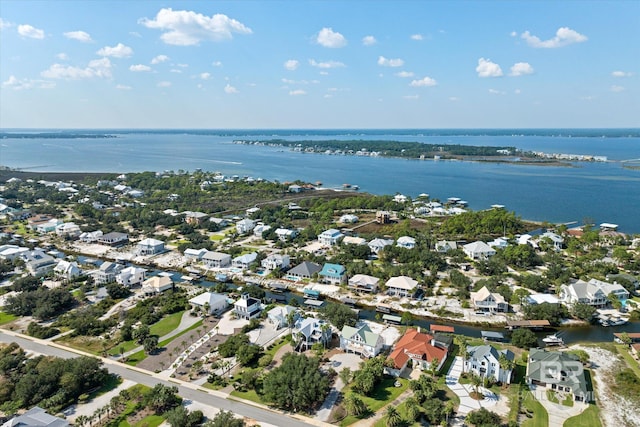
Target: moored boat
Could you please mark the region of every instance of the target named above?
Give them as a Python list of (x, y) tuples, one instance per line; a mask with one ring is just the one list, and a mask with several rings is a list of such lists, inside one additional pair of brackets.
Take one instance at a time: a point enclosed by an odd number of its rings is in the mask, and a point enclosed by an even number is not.
[(542, 339), (543, 342), (548, 346), (562, 345), (564, 344), (564, 340), (556, 334), (551, 334)]

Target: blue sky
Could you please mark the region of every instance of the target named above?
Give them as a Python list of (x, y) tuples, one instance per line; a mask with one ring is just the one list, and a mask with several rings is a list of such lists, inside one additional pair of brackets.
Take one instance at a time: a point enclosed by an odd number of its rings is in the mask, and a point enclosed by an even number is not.
[(0, 0), (0, 128), (411, 128), (640, 127), (640, 1), (245, 1), (57, 1)]

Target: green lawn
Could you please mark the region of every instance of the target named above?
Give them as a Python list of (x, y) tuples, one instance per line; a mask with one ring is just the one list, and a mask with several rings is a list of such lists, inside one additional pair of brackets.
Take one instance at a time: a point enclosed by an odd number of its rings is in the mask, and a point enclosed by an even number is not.
[[(376, 412), (381, 408), (396, 399), (400, 394), (406, 390), (409, 384), (408, 380), (400, 378), (385, 377), (376, 388), (371, 396), (360, 396), (371, 412)], [(342, 426), (346, 426), (358, 421), (361, 418), (349, 415), (339, 424)], [(343, 396), (351, 391), (351, 387), (347, 386), (342, 390)], [(395, 387), (395, 381), (400, 381), (401, 385), (400, 387)]]
[(524, 397), (521, 405), (529, 411), (533, 413), (533, 417), (527, 419), (522, 423), (522, 427), (545, 427), (549, 426), (548, 414), (547, 412), (540, 402), (537, 401), (531, 392), (527, 391)]
[(626, 345), (622, 344), (617, 344), (615, 347), (618, 352), (626, 362), (629, 368), (630, 368), (635, 372), (636, 376), (640, 379), (640, 366), (638, 362), (634, 360), (629, 351), (629, 349)]
[(559, 400), (556, 394), (553, 390), (548, 390), (546, 391), (547, 399), (550, 401), (554, 403), (559, 404)]
[(576, 416), (570, 418), (565, 421), (563, 425), (565, 427), (573, 427), (577, 426), (584, 427), (602, 427), (602, 424), (600, 420), (599, 410), (596, 405), (590, 404), (588, 408), (580, 414)]
[(11, 322), (17, 318), (17, 316), (3, 312), (0, 312), (0, 325), (3, 325)]
[(274, 357), (278, 350), (289, 342), (286, 338), (283, 337), (270, 349), (265, 352), (265, 354), (269, 354), (273, 357)]
[(188, 328), (174, 336), (163, 341), (159, 342), (159, 347), (164, 347), (174, 340), (202, 326), (203, 320), (200, 320)]
[(184, 311), (180, 311), (182, 312), (173, 313), (164, 317), (160, 320), (154, 324), (150, 326), (150, 335), (156, 335), (161, 337), (169, 333), (177, 328), (182, 318)]
[(223, 240), (226, 236), (218, 234), (214, 234), (210, 236), (210, 240), (214, 241), (218, 241)]
[[(402, 418), (405, 422), (401, 425), (404, 427), (417, 427), (421, 426), (420, 422), (415, 421), (417, 422), (410, 423), (410, 424), (406, 422), (407, 418), (406, 409), (405, 403), (404, 402), (397, 406), (398, 411), (402, 417)], [(386, 421), (384, 417), (383, 417), (373, 424), (374, 427), (386, 427)]]
[(229, 394), (232, 396), (238, 397), (239, 398), (244, 399), (257, 403), (261, 404), (265, 404), (255, 390), (239, 391), (234, 390)]

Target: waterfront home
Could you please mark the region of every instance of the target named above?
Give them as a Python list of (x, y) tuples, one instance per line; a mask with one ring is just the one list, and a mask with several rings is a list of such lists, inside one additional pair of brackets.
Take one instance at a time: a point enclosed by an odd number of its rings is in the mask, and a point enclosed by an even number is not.
[(402, 204), (406, 203), (408, 200), (407, 196), (406, 196), (402, 194), (396, 194), (393, 199), (394, 202)]
[(292, 193), (298, 193), (302, 191), (302, 187), (298, 185), (294, 184), (288, 187), (288, 191)]
[(446, 253), (452, 250), (456, 250), (457, 248), (457, 244), (455, 241), (451, 241), (441, 240), (436, 243), (435, 248), (436, 252), (441, 253)]
[(229, 221), (227, 219), (223, 218), (214, 217), (210, 217), (209, 220), (209, 221), (214, 223), (219, 228), (217, 229), (222, 229), (228, 226), (229, 225)]
[(368, 358), (377, 356), (381, 351), (383, 347), (384, 341), (381, 335), (374, 333), (367, 324), (363, 324), (353, 327), (345, 325), (339, 335), (340, 341), (340, 348), (347, 353), (356, 353)]
[(447, 357), (447, 350), (436, 346), (432, 335), (420, 332), (421, 330), (410, 328), (405, 333), (395, 345), (389, 357), (392, 364), (384, 370), (389, 374), (395, 376), (408, 376), (409, 372), (408, 365), (410, 359), (412, 362), (412, 369), (425, 370), (430, 368), (434, 362), (439, 370), (442, 367)]
[(515, 357), (514, 353), (507, 349), (503, 350), (498, 350), (494, 347), (490, 345), (467, 347), (468, 356), (464, 361), (464, 371), (472, 373), (483, 378), (489, 378), (502, 383), (510, 384), (513, 369), (505, 369), (499, 365), (501, 358), (506, 358), (506, 360), (513, 362)]
[(539, 294), (531, 294), (526, 297), (526, 302), (531, 305), (535, 305), (545, 303), (554, 304), (558, 304), (560, 301), (555, 295), (538, 293)]
[(123, 268), (115, 277), (116, 282), (126, 287), (131, 287), (140, 285), (144, 282), (147, 270), (143, 268), (134, 266)]
[(560, 302), (565, 305), (570, 306), (576, 303), (584, 303), (599, 308), (604, 307), (610, 303), (609, 295), (612, 295), (621, 300), (629, 298), (629, 292), (622, 286), (616, 283), (612, 284), (594, 279), (590, 279), (588, 283), (581, 280), (568, 284), (561, 285), (559, 295)]
[(8, 244), (9, 245), (0, 245), (0, 259), (11, 261), (20, 256), (24, 253), (29, 253), (30, 249), (26, 247), (21, 247), (16, 245), (12, 245)]
[(415, 292), (419, 282), (408, 276), (397, 276), (395, 277), (391, 277), (385, 284), (388, 295), (393, 295), (401, 297), (411, 297)]
[(32, 251), (22, 253), (21, 257), (25, 263), (26, 270), (33, 276), (39, 276), (47, 274), (54, 269), (58, 261), (53, 257), (45, 253), (42, 250), (36, 249)]
[(89, 232), (84, 232), (79, 235), (79, 240), (84, 243), (93, 243), (98, 242), (98, 239), (103, 236), (103, 232), (100, 230), (95, 230), (97, 231)]
[(45, 234), (56, 231), (57, 227), (62, 224), (63, 224), (62, 220), (56, 219), (51, 219), (51, 220), (37, 224), (35, 228), (35, 231), (40, 234)]
[(335, 229), (327, 229), (317, 236), (319, 243), (323, 246), (327, 247), (336, 245), (344, 238), (344, 234), (342, 234), (339, 230)]
[(142, 287), (142, 292), (146, 295), (154, 295), (159, 294), (167, 290), (172, 289), (174, 285), (172, 279), (167, 276), (156, 276), (145, 280)]
[(67, 238), (74, 239), (80, 236), (81, 231), (79, 226), (73, 222), (68, 222), (59, 224), (55, 228), (56, 235), (57, 235), (63, 238)]
[(257, 257), (256, 251), (251, 253), (245, 254), (237, 257), (232, 260), (232, 267), (237, 268), (244, 270), (249, 268), (252, 263), (256, 261)]
[(201, 224), (208, 216), (208, 214), (202, 212), (192, 211), (186, 211), (184, 212), (185, 218), (185, 222), (191, 225), (197, 226)]
[(278, 237), (279, 240), (285, 242), (293, 239), (299, 234), (298, 230), (292, 229), (280, 228), (275, 229), (275, 233)]
[(287, 275), (297, 279), (309, 279), (313, 278), (315, 274), (319, 273), (323, 269), (319, 264), (307, 261), (303, 261), (302, 263), (295, 267), (287, 271)]
[(204, 265), (207, 269), (216, 268), (223, 268), (227, 267), (231, 265), (231, 256), (224, 253), (211, 251), (207, 251), (202, 257), (202, 261)]
[(98, 243), (114, 247), (118, 247), (124, 245), (128, 243), (128, 234), (124, 233), (116, 232), (111, 232), (106, 234), (99, 237), (97, 241)]
[(376, 214), (376, 222), (380, 224), (387, 224), (391, 222), (391, 213), (387, 211), (377, 211)]
[(588, 389), (583, 367), (577, 356), (565, 352), (553, 351), (547, 351), (542, 349), (530, 348), (526, 372), (526, 380), (528, 384), (571, 395), (576, 402), (582, 402), (586, 404), (590, 401)]
[(99, 268), (91, 273), (94, 280), (97, 285), (101, 285), (117, 281), (116, 280), (116, 275), (120, 273), (124, 267), (120, 264), (114, 262), (106, 261), (101, 264)]
[(378, 291), (378, 286), (380, 279), (375, 277), (363, 274), (357, 274), (350, 278), (349, 278), (347, 286), (351, 291), (361, 292), (374, 293)]
[(184, 252), (184, 256), (189, 259), (194, 260), (201, 260), (202, 258), (208, 251), (204, 248), (198, 249), (187, 248)]
[(281, 328), (290, 326), (289, 321), (291, 318), (293, 322), (291, 326), (301, 317), (297, 309), (288, 305), (284, 306), (277, 306), (271, 309), (267, 314), (267, 319), (274, 327), (277, 330)]
[(360, 237), (350, 236), (345, 236), (343, 240), (342, 241), (343, 244), (348, 245), (346, 244), (361, 245), (366, 245), (367, 243), (366, 239)]
[(204, 292), (188, 300), (192, 306), (200, 308), (204, 312), (208, 314), (221, 314), (228, 308), (229, 304), (226, 295), (210, 292)]
[(234, 312), (237, 317), (241, 319), (249, 320), (255, 318), (259, 316), (262, 310), (260, 300), (252, 297), (245, 293), (234, 303)]
[(401, 247), (407, 249), (411, 249), (415, 248), (416, 244), (416, 240), (413, 238), (409, 236), (403, 236), (399, 237), (396, 243), (396, 246)]
[(359, 219), (358, 216), (351, 214), (343, 214), (338, 220), (339, 224), (340, 223), (346, 224), (357, 223)]
[(67, 420), (50, 415), (43, 409), (37, 406), (35, 406), (22, 414), (10, 419), (4, 423), (1, 427), (67, 427), (71, 425)]
[(343, 265), (329, 263), (325, 263), (322, 269), (318, 275), (321, 281), (324, 282), (334, 284), (340, 284), (346, 281), (346, 269)]
[(60, 260), (54, 268), (53, 271), (55, 276), (69, 281), (81, 275), (82, 273), (76, 262), (72, 262), (64, 260)]
[(481, 241), (475, 241), (477, 242), (470, 243), (463, 246), (463, 251), (470, 259), (475, 260), (486, 260), (492, 256), (496, 254), (496, 251), (486, 243)]
[(492, 313), (497, 312), (508, 312), (509, 308), (509, 304), (505, 300), (503, 296), (497, 293), (491, 293), (485, 285), (478, 292), (471, 292), (470, 296), (471, 302), (474, 308), (483, 312), (488, 312)]
[(320, 343), (324, 346), (328, 345), (332, 337), (331, 325), (322, 319), (311, 318), (302, 318), (297, 320), (292, 331), (292, 339), (295, 344), (294, 347), (297, 350), (304, 351), (311, 348), (315, 343)]
[(277, 254), (271, 254), (261, 261), (261, 266), (268, 270), (281, 270), (290, 267), (290, 259), (289, 255)]
[(506, 248), (509, 244), (508, 239), (505, 237), (498, 237), (492, 241), (487, 243), (490, 247), (495, 248), (502, 249)]
[(393, 244), (395, 242), (391, 239), (387, 239), (378, 238), (371, 240), (368, 244), (368, 246), (373, 254), (377, 254), (387, 246), (389, 246)]
[(263, 237), (263, 233), (271, 229), (271, 225), (266, 225), (262, 223), (258, 223), (253, 229), (253, 233), (255, 237), (261, 238)]
[(236, 226), (236, 230), (239, 235), (244, 235), (250, 233), (255, 227), (255, 222), (250, 219), (246, 218), (237, 222), (235, 226)]
[(606, 276), (607, 280), (611, 281), (615, 284), (619, 284), (620, 282), (625, 281), (629, 283), (633, 289), (638, 289), (640, 286), (640, 280), (634, 276), (630, 274), (626, 273), (617, 273), (615, 274), (609, 274)]
[(138, 243), (136, 249), (136, 253), (139, 255), (146, 256), (155, 255), (161, 253), (165, 251), (165, 246), (164, 242), (156, 239), (150, 238), (146, 238)]
[(562, 250), (564, 242), (564, 238), (561, 236), (555, 233), (547, 231), (539, 236), (538, 241), (538, 247), (540, 244), (540, 242), (546, 242), (555, 252)]

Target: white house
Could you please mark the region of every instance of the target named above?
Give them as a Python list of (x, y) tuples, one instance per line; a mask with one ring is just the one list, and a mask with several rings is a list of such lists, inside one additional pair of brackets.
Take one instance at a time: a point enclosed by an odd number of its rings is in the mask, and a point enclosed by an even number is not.
[(255, 227), (255, 222), (250, 219), (246, 218), (241, 220), (236, 223), (236, 230), (238, 234), (242, 235), (250, 233)]
[(364, 292), (373, 293), (377, 292), (379, 284), (380, 279), (375, 277), (363, 274), (356, 274), (348, 280), (348, 289), (358, 292)]
[(393, 199), (395, 203), (402, 203), (400, 204), (406, 203), (408, 199), (407, 196), (400, 194), (396, 194)]
[[(289, 319), (292, 315), (294, 325), (300, 316), (297, 309), (288, 305), (284, 306), (277, 306), (271, 309), (267, 314), (268, 321), (277, 329), (289, 326)], [(295, 313), (293, 315), (290, 313)]]
[(289, 255), (277, 254), (271, 254), (261, 261), (261, 266), (268, 270), (281, 270), (290, 267), (290, 259)]
[(242, 294), (240, 299), (234, 303), (234, 312), (238, 318), (245, 319), (249, 320), (259, 316), (262, 309), (260, 301), (258, 299), (250, 297), (248, 294)]
[(89, 232), (84, 232), (80, 234), (79, 239), (81, 242), (88, 243), (92, 243), (97, 242), (100, 237), (103, 236), (103, 232), (100, 230), (95, 230), (97, 231)]
[(497, 293), (491, 293), (485, 285), (477, 292), (471, 292), (470, 297), (472, 303), (475, 309), (487, 312), (508, 312), (509, 306), (508, 302), (506, 302), (503, 296)]
[(551, 243), (551, 247), (556, 251), (561, 251), (564, 243), (564, 238), (561, 236), (555, 233), (547, 231), (540, 236), (539, 241), (544, 240), (550, 241)]
[(413, 296), (419, 282), (410, 277), (406, 276), (397, 276), (395, 277), (391, 277), (385, 284), (387, 291), (388, 295), (395, 295), (401, 297)]
[(497, 248), (502, 249), (506, 248), (509, 244), (508, 239), (504, 237), (499, 237), (490, 242), (488, 242), (488, 245), (493, 248)]
[(381, 352), (384, 342), (382, 336), (373, 332), (368, 325), (364, 323), (356, 327), (345, 325), (340, 334), (340, 348), (344, 351), (348, 353), (350, 352), (359, 354), (365, 357), (375, 357)]
[(441, 240), (443, 241), (438, 241), (435, 246), (435, 248), (436, 252), (441, 253), (446, 253), (452, 250), (456, 250), (457, 248), (457, 244), (455, 241), (451, 241)]
[(260, 223), (254, 227), (253, 232), (254, 236), (257, 237), (262, 238), (264, 232), (265, 232), (271, 229), (271, 226)]
[(387, 239), (377, 238), (372, 240), (368, 243), (368, 247), (370, 248), (371, 252), (377, 255), (380, 251), (384, 249), (384, 247), (392, 245), (395, 242), (391, 239)]
[(293, 329), (292, 334), (293, 341), (295, 344), (295, 349), (306, 350), (310, 348), (316, 343), (320, 343), (326, 346), (330, 342), (332, 334), (331, 325), (323, 320), (315, 318), (302, 318), (297, 320)]
[(350, 244), (355, 245), (366, 245), (367, 243), (366, 239), (362, 238), (363, 237), (349, 236), (345, 236), (343, 240), (342, 239), (342, 243), (346, 245)]
[(50, 415), (43, 409), (37, 406), (35, 406), (22, 414), (17, 416), (5, 422), (1, 427), (67, 427), (71, 425), (67, 420)]
[(627, 299), (630, 293), (622, 286), (616, 283), (612, 284), (594, 279), (592, 279), (587, 282), (580, 280), (576, 282), (564, 285), (561, 285), (559, 295), (560, 302), (568, 306), (578, 303), (582, 303), (597, 307), (603, 307), (609, 304), (609, 294), (613, 295), (619, 299)]
[(165, 247), (163, 242), (159, 240), (151, 238), (146, 238), (138, 243), (136, 251), (138, 255), (153, 255), (161, 253), (165, 251)]
[(278, 237), (280, 241), (286, 241), (294, 239), (298, 234), (298, 230), (293, 229), (279, 228), (275, 230), (275, 232)]
[(407, 249), (411, 249), (415, 248), (416, 244), (416, 243), (415, 239), (409, 236), (402, 236), (396, 241), (396, 246), (405, 248)]
[(153, 295), (161, 293), (165, 291), (173, 288), (173, 282), (171, 278), (167, 276), (156, 276), (145, 280), (143, 283), (142, 290), (145, 295)]
[(231, 256), (227, 254), (219, 252), (209, 251), (202, 256), (202, 261), (206, 268), (210, 269), (213, 268), (223, 268), (227, 267), (231, 265)]
[(100, 285), (116, 281), (116, 275), (119, 274), (124, 267), (120, 264), (112, 262), (107, 261), (102, 263), (98, 269), (92, 273), (92, 275), (96, 284)]
[(226, 310), (229, 305), (227, 300), (227, 296), (221, 294), (209, 292), (204, 292), (190, 299), (189, 302), (192, 305), (200, 308), (204, 310), (208, 310), (209, 314), (218, 314), (222, 313)]
[(144, 282), (147, 270), (143, 268), (134, 266), (130, 266), (123, 269), (115, 276), (116, 282), (126, 287), (130, 287), (140, 285)]
[(490, 345), (467, 347), (468, 358), (464, 360), (464, 371), (473, 373), (482, 378), (490, 378), (497, 382), (510, 385), (513, 369), (503, 369), (500, 365), (501, 356), (512, 362), (514, 361), (515, 354), (508, 349), (502, 350), (498, 350)]
[(344, 224), (357, 223), (359, 219), (358, 216), (351, 214), (344, 214), (339, 218), (338, 222)]
[(28, 253), (30, 250), (26, 247), (22, 247), (15, 245), (0, 245), (0, 259), (8, 260), (11, 261), (17, 257), (21, 256), (21, 254)]
[(25, 262), (26, 269), (32, 276), (40, 276), (46, 274), (54, 269), (58, 261), (53, 257), (37, 249), (29, 252), (22, 252), (21, 257)]
[(54, 272), (57, 277), (63, 278), (67, 280), (70, 280), (79, 276), (83, 273), (78, 266), (76, 262), (71, 262), (64, 260), (60, 260), (54, 268)]
[(196, 260), (201, 260), (204, 255), (208, 252), (207, 250), (203, 248), (198, 249), (187, 248), (184, 252), (184, 256), (189, 259)]
[(68, 222), (66, 223), (62, 223), (57, 225), (55, 229), (56, 234), (61, 237), (75, 238), (80, 236), (81, 232), (80, 227), (76, 224), (72, 222)]
[(344, 236), (339, 230), (335, 229), (329, 229), (324, 231), (318, 235), (318, 239), (319, 243), (323, 246), (333, 246), (338, 244), (344, 237)]
[(257, 259), (257, 252), (254, 252), (243, 255), (237, 257), (232, 260), (232, 266), (235, 268), (243, 269), (248, 269), (251, 264)]
[(463, 246), (463, 250), (466, 255), (473, 260), (485, 260), (496, 254), (496, 251), (486, 243), (481, 241), (475, 241), (477, 242), (470, 243)]
[(111, 232), (98, 237), (98, 243), (116, 247), (117, 246), (124, 245), (128, 243), (128, 234), (124, 233), (116, 232)]

